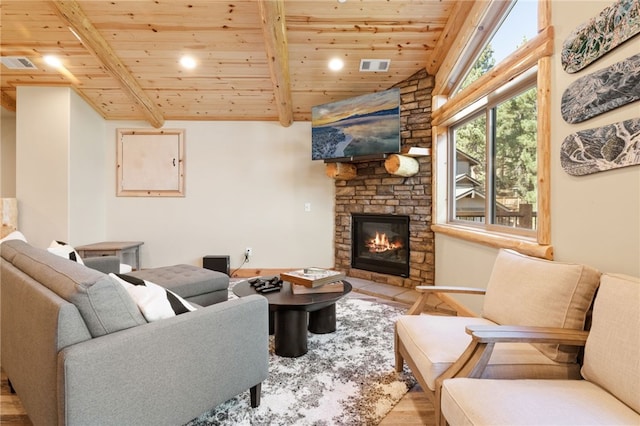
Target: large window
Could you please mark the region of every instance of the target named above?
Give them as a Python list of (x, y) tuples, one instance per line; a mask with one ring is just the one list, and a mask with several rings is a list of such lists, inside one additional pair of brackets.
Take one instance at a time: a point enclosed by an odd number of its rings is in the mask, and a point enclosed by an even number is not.
[(525, 90), (513, 90), (507, 93), (507, 99), (498, 99), (488, 103), (470, 117), (450, 127), (451, 149), (450, 153), (452, 169), (449, 186), (452, 192), (449, 199), (453, 202), (450, 208), (452, 221), (465, 221), (486, 225), (494, 225), (535, 231), (537, 212), (537, 138), (536, 87), (530, 87)]
[(500, 15), (489, 21), (497, 23), (488, 40), (482, 46), (473, 62), (473, 66), (467, 68), (463, 78), (459, 78), (454, 90), (457, 92), (465, 88), (475, 81), (496, 65), (505, 59), (537, 34), (537, 2), (530, 0), (517, 0), (512, 2)]
[(437, 71), (436, 85), (442, 80), (442, 91), (435, 94), (440, 103), (433, 113), (433, 124), (436, 129), (436, 184), (437, 222), (433, 230), (496, 246), (522, 247), (524, 240), (545, 257), (550, 253), (548, 210), (549, 206), (548, 167), (549, 126), (550, 56), (553, 51), (553, 30), (548, 25), (548, 0), (541, 0), (542, 17), (538, 31), (538, 2), (521, 0), (508, 3), (495, 0), (487, 3), (485, 16), (476, 23), (477, 32), (469, 35), (468, 49), (457, 53), (458, 62), (449, 69)]

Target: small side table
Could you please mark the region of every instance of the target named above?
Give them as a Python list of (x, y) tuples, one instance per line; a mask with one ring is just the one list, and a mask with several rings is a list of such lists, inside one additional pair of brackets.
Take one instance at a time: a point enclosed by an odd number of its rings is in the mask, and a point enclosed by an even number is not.
[[(106, 241), (75, 247), (75, 248), (81, 258), (85, 258), (103, 256), (116, 256), (120, 258), (121, 263), (125, 263), (130, 264), (134, 270), (140, 270), (140, 258), (139, 254), (140, 246), (145, 243), (138, 241), (128, 241), (124, 242), (118, 241)], [(128, 258), (131, 260), (124, 260)]]

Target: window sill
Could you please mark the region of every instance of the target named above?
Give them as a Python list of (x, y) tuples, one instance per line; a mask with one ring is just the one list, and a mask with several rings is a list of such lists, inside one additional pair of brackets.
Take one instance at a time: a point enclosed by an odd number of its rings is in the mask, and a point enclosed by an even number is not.
[(551, 260), (553, 259), (553, 246), (539, 244), (534, 239), (508, 234), (492, 232), (481, 229), (449, 224), (435, 224), (430, 227), (434, 233), (438, 233), (456, 238), (481, 244), (496, 248), (504, 248), (513, 249), (523, 254)]

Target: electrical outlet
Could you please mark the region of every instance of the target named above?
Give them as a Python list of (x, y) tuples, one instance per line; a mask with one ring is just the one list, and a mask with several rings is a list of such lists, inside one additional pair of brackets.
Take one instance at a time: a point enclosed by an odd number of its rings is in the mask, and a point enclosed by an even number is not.
[(246, 248), (245, 251), (245, 258), (247, 262), (248, 262), (252, 254), (252, 248)]

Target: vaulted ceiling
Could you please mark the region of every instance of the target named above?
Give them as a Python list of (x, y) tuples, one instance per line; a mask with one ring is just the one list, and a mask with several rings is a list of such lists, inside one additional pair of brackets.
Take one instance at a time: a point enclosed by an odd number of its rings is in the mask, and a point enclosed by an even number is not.
[[(310, 121), (312, 106), (386, 89), (423, 68), (433, 75), (438, 70), (474, 2), (461, 0), (282, 0), (59, 0), (2, 0), (0, 23), (1, 57), (25, 57), (36, 69), (11, 69), (1, 65), (1, 103), (7, 109), (16, 110), (16, 86), (70, 86), (107, 120), (145, 120), (159, 128), (167, 120), (247, 120), (278, 121), (286, 127), (293, 121)], [(387, 72), (360, 72), (361, 59), (390, 59), (390, 66)], [(179, 60), (185, 54), (193, 56), (199, 65), (190, 71), (181, 67)], [(343, 58), (345, 65), (341, 71), (330, 71), (326, 64), (333, 57)], [(42, 58), (47, 55), (58, 55), (62, 63), (61, 69), (48, 65)]]

